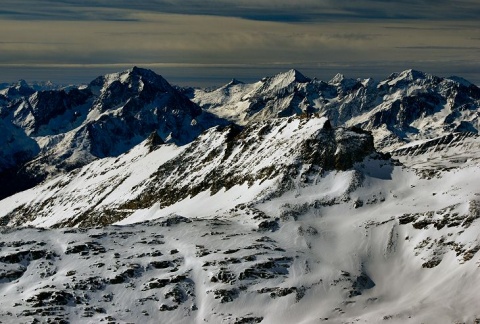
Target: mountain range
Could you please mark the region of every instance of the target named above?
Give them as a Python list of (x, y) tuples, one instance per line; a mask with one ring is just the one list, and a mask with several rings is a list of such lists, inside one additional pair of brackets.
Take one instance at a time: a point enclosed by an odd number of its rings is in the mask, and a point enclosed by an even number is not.
[(130, 70), (98, 77), (87, 85), (62, 87), (47, 83), (2, 85), (0, 92), (0, 222), (2, 234), (0, 248), (0, 322), (125, 322), (291, 323), (422, 322), (451, 323), (480, 321), (476, 300), (480, 298), (476, 285), (480, 282), (480, 221), (480, 135), (480, 88), (459, 77), (442, 78), (413, 70), (392, 74), (384, 80), (348, 79), (339, 74), (328, 82), (308, 78), (295, 69), (248, 84), (235, 80), (215, 90), (172, 86), (155, 72), (135, 67)]

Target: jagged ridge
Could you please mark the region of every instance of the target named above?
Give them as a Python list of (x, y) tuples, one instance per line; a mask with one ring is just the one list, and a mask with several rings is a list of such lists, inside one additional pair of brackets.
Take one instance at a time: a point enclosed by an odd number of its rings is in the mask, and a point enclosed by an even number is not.
[[(163, 208), (190, 197), (194, 197), (200, 193), (215, 194), (221, 190), (226, 191), (235, 186), (261, 184), (269, 180), (278, 182), (265, 185), (273, 190), (283, 190), (293, 178), (302, 178), (304, 182), (320, 177), (328, 170), (346, 170), (375, 152), (371, 135), (358, 129), (332, 128), (327, 119), (312, 116), (300, 118), (292, 117), (272, 120), (251, 124), (244, 128), (234, 125), (210, 129), (193, 142), (183, 148), (159, 146), (158, 135), (152, 135), (144, 144), (121, 159), (100, 162), (97, 166), (86, 167), (68, 177), (56, 181), (44, 187), (45, 197), (36, 202), (17, 206), (15, 210), (3, 217), (4, 224), (14, 224), (18, 225), (37, 219), (58, 219), (52, 223), (63, 226), (105, 224), (121, 220), (136, 210), (149, 208), (158, 203)], [(116, 208), (102, 202), (126, 181), (130, 184), (130, 188), (125, 188), (133, 198), (113, 202)], [(147, 160), (154, 156), (167, 156), (160, 160), (151, 160), (150, 170), (140, 177), (131, 175), (138, 166), (124, 164), (143, 158)], [(98, 183), (94, 180), (84, 198), (75, 193), (73, 184), (85, 182), (87, 186), (91, 177), (99, 177)], [(72, 199), (66, 204), (64, 198), (72, 194)], [(105, 174), (109, 183), (99, 179)], [(54, 211), (63, 208), (61, 215)], [(54, 191), (53, 195), (46, 191)]]
[(374, 132), (376, 146), (380, 149), (387, 150), (400, 146), (412, 140), (441, 136), (451, 131), (478, 132), (478, 116), (476, 111), (480, 105), (480, 89), (473, 84), (454, 78), (439, 78), (419, 71), (409, 70), (393, 74), (381, 82), (377, 82), (371, 79), (348, 79), (339, 74), (328, 82), (308, 79), (304, 77), (296, 78), (294, 70), (251, 84), (228, 84), (214, 91), (197, 90), (190, 93), (191, 99), (205, 109), (241, 124), (264, 119), (306, 113), (316, 112), (329, 118), (334, 125), (355, 125)]

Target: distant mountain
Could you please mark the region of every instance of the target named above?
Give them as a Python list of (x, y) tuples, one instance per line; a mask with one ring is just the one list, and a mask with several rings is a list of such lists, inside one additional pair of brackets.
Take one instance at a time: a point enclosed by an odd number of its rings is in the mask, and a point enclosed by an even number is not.
[[(55, 175), (59, 172), (80, 167), (98, 158), (122, 154), (148, 137), (154, 131), (164, 141), (182, 145), (190, 142), (205, 130), (213, 126), (229, 123), (201, 109), (172, 87), (165, 79), (151, 71), (134, 67), (130, 70), (97, 78), (85, 87), (56, 90), (35, 91), (27, 86), (24, 82), (4, 90), (4, 103), (0, 108), (0, 115), (4, 123), (12, 124), (27, 137), (37, 142), (39, 149), (36, 155), (30, 156), (28, 161), (8, 170), (4, 177), (20, 171), (24, 176), (30, 174), (39, 180)], [(0, 196), (4, 197), (12, 192), (4, 188)], [(6, 170), (9, 165), (3, 165), (0, 169)], [(4, 159), (14, 160), (11, 156)], [(6, 152), (15, 152), (1, 148)]]
[(6, 91), (11, 91), (16, 88), (22, 87), (25, 89), (30, 89), (28, 90), (31, 94), (33, 89), (35, 91), (59, 90), (72, 88), (76, 87), (73, 85), (57, 84), (50, 81), (40, 81), (28, 82), (24, 80), (20, 80), (12, 83), (0, 83), (0, 93), (4, 93), (6, 89)]
[(239, 81), (234, 80), (222, 87), (212, 91), (208, 91), (199, 89), (189, 92), (191, 99), (206, 110), (228, 119), (238, 124), (243, 125), (249, 122), (263, 120), (271, 118), (284, 117), (305, 113), (312, 113), (316, 111), (311, 108), (306, 100), (307, 91), (313, 93), (319, 89), (310, 89), (312, 84), (310, 79), (304, 76), (298, 71), (292, 70), (269, 77), (263, 78), (262, 80), (252, 84), (245, 84)]
[(214, 91), (197, 90), (189, 92), (191, 99), (206, 110), (240, 124), (271, 118), (312, 113), (318, 113), (329, 118), (333, 125), (342, 125), (359, 126), (374, 133), (376, 146), (380, 149), (387, 150), (400, 146), (413, 140), (441, 136), (453, 131), (466, 132), (478, 132), (480, 123), (477, 110), (480, 103), (480, 88), (458, 77), (440, 78), (413, 70), (408, 70), (390, 75), (387, 79), (377, 82), (371, 79), (348, 79), (339, 74), (327, 82), (308, 79), (294, 69), (270, 78), (265, 78), (258, 82), (251, 84), (232, 82)]

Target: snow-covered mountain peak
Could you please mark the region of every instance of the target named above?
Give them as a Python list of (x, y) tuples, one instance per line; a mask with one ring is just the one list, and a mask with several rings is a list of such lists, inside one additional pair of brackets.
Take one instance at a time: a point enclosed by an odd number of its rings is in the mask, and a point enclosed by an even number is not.
[(157, 91), (168, 92), (172, 91), (173, 87), (161, 76), (150, 70), (136, 67), (122, 72), (103, 75), (97, 78), (90, 83), (89, 87), (95, 95), (100, 95), (109, 94), (112, 92), (117, 92), (119, 87), (131, 89), (133, 91), (142, 91), (145, 84), (148, 84)]
[(23, 87), (25, 88), (29, 88), (29, 86), (27, 82), (23, 79), (20, 79), (14, 86), (14, 88), (19, 89)]
[(389, 76), (384, 82), (390, 86), (394, 86), (399, 87), (406, 85), (407, 86), (413, 84), (424, 84), (425, 82), (432, 81), (438, 79), (432, 75), (419, 71), (412, 69), (408, 69), (398, 73), (394, 73)]
[(26, 81), (22, 79), (15, 83), (11, 84), (4, 89), (0, 90), (0, 94), (10, 98), (10, 99), (17, 98), (23, 96), (28, 96), (34, 93), (36, 91), (31, 87), (30, 87)]
[[(308, 113), (313, 113), (309, 109), (309, 105), (305, 104), (301, 107), (296, 107), (302, 100), (301, 95), (304, 88), (313, 81), (306, 77), (297, 70), (291, 68), (291, 70), (268, 77), (266, 77), (259, 81), (251, 84), (232, 82), (213, 91), (209, 91), (197, 89), (189, 94), (192, 100), (214, 114), (242, 125), (252, 121), (258, 121), (272, 117), (283, 117), (295, 114)], [(269, 105), (273, 101), (277, 101), (275, 105)]]
[(428, 74), (418, 70), (412, 69), (408, 69), (401, 72), (398, 77), (404, 79), (411, 80), (427, 78), (431, 77), (432, 76)]
[(345, 78), (344, 74), (338, 73), (329, 81), (328, 82), (329, 84), (336, 85), (340, 84)]
[(362, 87), (368, 87), (374, 83), (373, 79), (368, 79), (364, 80), (358, 79), (346, 78), (343, 74), (337, 73), (329, 82), (328, 80), (328, 85), (333, 86), (336, 90), (340, 97), (343, 97), (349, 94), (353, 91), (357, 90)]
[(295, 82), (300, 83), (306, 83), (310, 81), (312, 81), (311, 80), (302, 74), (302, 73), (295, 69), (291, 69), (287, 71), (279, 73), (271, 77), (263, 78), (264, 82), (270, 84), (271, 88), (276, 87), (276, 88), (285, 86)]
[(303, 84), (312, 81), (306, 77), (297, 70), (291, 68), (291, 70), (277, 74), (271, 77), (267, 77), (262, 79), (260, 88), (258, 89), (257, 93), (265, 93), (276, 94), (284, 92), (287, 89), (294, 87), (299, 84)]
[[(98, 158), (120, 155), (147, 138), (152, 132), (156, 132), (162, 141), (173, 142), (179, 145), (187, 144), (205, 130), (213, 126), (228, 124), (224, 120), (204, 111), (168, 83), (164, 78), (150, 70), (135, 67), (125, 71), (101, 76), (92, 81), (87, 87), (33, 92), (25, 96), (16, 97), (8, 96), (0, 106), (1, 117), (6, 120), (6, 125), (11, 123), (37, 142), (40, 149), (38, 156), (23, 167), (25, 173), (40, 179), (53, 176), (61, 172), (82, 166)], [(5, 148), (5, 152), (32, 152), (31, 145), (25, 148), (13, 150)], [(13, 157), (5, 157), (5, 161), (25, 161)], [(17, 145), (28, 143), (18, 140)]]
[(410, 68), (400, 73), (394, 73), (386, 79), (379, 82), (369, 79), (349, 79), (338, 73), (329, 83), (316, 80), (304, 83), (294, 82), (296, 71), (292, 70), (267, 78), (255, 83), (228, 86), (209, 92), (198, 90), (191, 93), (191, 99), (205, 109), (239, 124), (262, 120), (268, 118), (311, 113), (319, 113), (329, 118), (334, 125), (359, 125), (376, 133), (376, 144), (381, 149), (403, 144), (408, 141), (422, 138), (428, 134), (428, 139), (440, 136), (449, 130), (466, 131), (475, 131), (478, 127), (478, 117), (476, 113), (480, 100), (480, 89), (474, 85), (433, 76)]

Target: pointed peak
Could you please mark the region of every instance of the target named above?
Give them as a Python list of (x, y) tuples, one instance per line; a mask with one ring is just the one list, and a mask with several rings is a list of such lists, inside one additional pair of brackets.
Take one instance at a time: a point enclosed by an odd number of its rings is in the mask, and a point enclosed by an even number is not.
[(286, 72), (279, 73), (271, 77), (266, 77), (261, 80), (265, 88), (270, 90), (283, 88), (296, 83), (306, 83), (312, 81), (306, 77), (298, 71), (294, 69), (292, 69)]
[(159, 80), (164, 80), (164, 78), (153, 71), (148, 69), (141, 68), (134, 66), (133, 68), (125, 70), (121, 72), (107, 74), (96, 79), (101, 79), (107, 81), (108, 85), (114, 81), (119, 81), (123, 83), (129, 82), (133, 79), (141, 79), (156, 80), (161, 79)]
[(393, 73), (386, 79), (388, 80), (383, 81), (382, 84), (387, 83), (391, 86), (398, 84), (402, 84), (406, 82), (418, 80), (423, 80), (433, 78), (432, 76), (427, 74), (423, 72), (412, 69), (408, 69), (398, 73)]
[(30, 87), (27, 82), (23, 79), (21, 79), (14, 85), (17, 87)]
[(278, 74), (277, 76), (283, 76), (287, 78), (291, 78), (292, 80), (297, 82), (304, 83), (311, 81), (308, 77), (304, 76), (301, 72), (295, 69), (291, 69), (286, 72)]
[(120, 75), (125, 75), (137, 77), (141, 77), (149, 79), (155, 79), (160, 78), (164, 78), (157, 74), (155, 72), (149, 69), (141, 68), (134, 66), (134, 67), (125, 71), (120, 73)]
[(309, 78), (304, 75), (299, 71), (295, 69), (292, 69), (288, 72), (294, 75), (295, 79), (297, 82), (301, 82), (303, 83), (311, 81), (310, 78)]
[(398, 78), (409, 79), (407, 80), (424, 79), (426, 76), (427, 75), (423, 72), (416, 70), (412, 69), (409, 69), (405, 70), (398, 75)]
[(4, 91), (3, 91), (6, 95), (11, 96), (27, 96), (32, 94), (36, 91), (24, 80), (20, 80), (15, 83), (8, 84)]
[(340, 84), (344, 79), (345, 81), (345, 76), (343, 74), (339, 73), (338, 73), (327, 83), (334, 84)]
[(139, 89), (143, 88), (143, 84), (154, 84), (156, 88), (164, 89), (165, 91), (169, 91), (174, 88), (170, 84), (162, 76), (157, 74), (153, 71), (148, 69), (141, 68), (134, 66), (133, 68), (120, 72), (108, 74), (101, 76), (90, 82), (89, 87), (92, 89), (105, 89), (109, 87), (114, 83), (119, 82), (122, 84), (132, 86)]
[(135, 66), (134, 67), (126, 71), (133, 75), (150, 76), (152, 75), (156, 76), (160, 76), (153, 71), (153, 70), (142, 68)]

